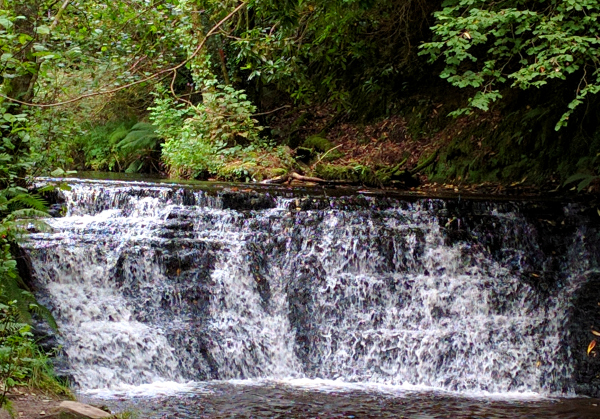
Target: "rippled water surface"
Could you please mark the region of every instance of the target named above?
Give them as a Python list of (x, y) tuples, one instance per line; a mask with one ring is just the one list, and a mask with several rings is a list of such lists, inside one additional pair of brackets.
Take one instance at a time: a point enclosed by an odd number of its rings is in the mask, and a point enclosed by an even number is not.
[(130, 410), (138, 413), (139, 417), (146, 418), (318, 418), (454, 418), (600, 418), (600, 400), (588, 398), (541, 398), (535, 395), (467, 396), (428, 390), (406, 390), (395, 387), (370, 387), (363, 385), (338, 385), (334, 382), (322, 382), (318, 380), (308, 380), (300, 383), (267, 381), (213, 382), (191, 386), (188, 390), (174, 394), (165, 394), (169, 391), (163, 388), (163, 394), (155, 389), (136, 395), (135, 390), (103, 392), (81, 395), (84, 401), (107, 406), (114, 411)]

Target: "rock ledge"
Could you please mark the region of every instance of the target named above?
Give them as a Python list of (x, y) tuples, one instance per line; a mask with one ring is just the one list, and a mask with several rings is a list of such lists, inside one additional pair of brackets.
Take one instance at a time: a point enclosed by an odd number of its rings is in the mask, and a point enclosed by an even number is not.
[(72, 414), (77, 418), (86, 419), (99, 419), (111, 417), (112, 415), (102, 410), (89, 405), (77, 402), (71, 401), (64, 401), (60, 403), (59, 407), (61, 411), (65, 411)]

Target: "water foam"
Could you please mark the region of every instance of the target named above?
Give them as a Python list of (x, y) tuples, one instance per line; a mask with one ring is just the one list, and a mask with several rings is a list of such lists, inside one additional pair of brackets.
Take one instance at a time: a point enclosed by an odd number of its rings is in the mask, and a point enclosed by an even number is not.
[(53, 310), (64, 336), (64, 346), (76, 382), (84, 389), (114, 389), (160, 382), (184, 383), (212, 379), (266, 379), (322, 388), (354, 385), (386, 391), (417, 391), (427, 389), (473, 394), (524, 397), (551, 393), (568, 381), (573, 367), (555, 354), (559, 353), (570, 290), (541, 302), (535, 289), (521, 280), (518, 268), (537, 245), (527, 222), (517, 211), (491, 207), (485, 210), (504, 241), (500, 257), (493, 257), (487, 248), (467, 239), (449, 243), (440, 215), (446, 212), (443, 201), (396, 202), (378, 210), (372, 197), (368, 203), (376, 209), (347, 209), (334, 198), (321, 209), (300, 210), (296, 200), (278, 198), (275, 209), (240, 211), (223, 208), (220, 199), (177, 187), (86, 182), (76, 184), (66, 193), (68, 216), (50, 221), (55, 232), (33, 234), (29, 247), (44, 300)]

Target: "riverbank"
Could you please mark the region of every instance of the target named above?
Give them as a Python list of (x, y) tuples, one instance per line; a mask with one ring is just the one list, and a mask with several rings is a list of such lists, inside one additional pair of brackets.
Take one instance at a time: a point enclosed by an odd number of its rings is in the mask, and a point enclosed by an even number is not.
[[(50, 393), (37, 389), (22, 387), (12, 389), (7, 395), (12, 407), (15, 417), (24, 419), (43, 418), (57, 417), (56, 415), (59, 410), (60, 403), (65, 400), (72, 400), (72, 397), (63, 396)], [(10, 419), (9, 412), (4, 409), (0, 411), (0, 419)]]
[[(36, 419), (40, 418), (55, 419), (79, 419), (94, 418), (101, 417), (93, 414), (89, 415), (81, 415), (70, 412), (64, 407), (61, 407), (61, 403), (68, 401), (73, 401), (74, 397), (67, 395), (59, 395), (39, 389), (24, 387), (12, 388), (7, 397), (11, 404), (11, 410), (15, 418), (22, 419)], [(129, 413), (121, 413), (108, 416), (113, 419), (131, 419), (133, 416)], [(0, 409), (0, 419), (12, 419), (8, 410)], [(112, 413), (106, 406), (94, 406), (106, 412)], [(87, 406), (83, 404), (80, 406)]]

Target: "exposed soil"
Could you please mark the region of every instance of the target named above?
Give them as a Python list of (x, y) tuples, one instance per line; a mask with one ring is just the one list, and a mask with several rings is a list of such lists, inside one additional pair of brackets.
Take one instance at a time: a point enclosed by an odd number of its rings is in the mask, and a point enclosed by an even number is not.
[(406, 167), (413, 167), (423, 155), (427, 155), (435, 150), (436, 145), (434, 139), (415, 139), (408, 133), (406, 119), (397, 115), (371, 122), (366, 124), (346, 121), (342, 117), (338, 123), (336, 112), (323, 106), (311, 110), (301, 125), (291, 131), (289, 127), (295, 126), (295, 121), (299, 119), (298, 113), (290, 114), (271, 120), (271, 126), (275, 132), (282, 134), (283, 138), (290, 134), (298, 135), (300, 144), (304, 138), (320, 133), (325, 135), (343, 155), (332, 162), (339, 165), (360, 164), (373, 167), (394, 165), (407, 158)]
[[(75, 400), (67, 395), (59, 395), (46, 392), (42, 390), (24, 387), (12, 388), (7, 396), (11, 404), (11, 409), (15, 418), (22, 419), (44, 418), (51, 419), (59, 419), (75, 417), (75, 415), (67, 413), (62, 409), (58, 408), (61, 402), (67, 400)], [(10, 413), (5, 409), (0, 409), (0, 419), (11, 419)], [(96, 406), (104, 410), (108, 410), (104, 407)]]
[[(338, 153), (337, 157), (326, 159), (330, 165), (353, 167), (359, 165), (371, 167), (375, 170), (384, 167), (393, 167), (403, 161), (402, 169), (411, 170), (438, 151), (445, 150), (454, 139), (472, 132), (465, 141), (472, 145), (472, 157), (485, 161), (493, 158), (498, 153), (485, 144), (484, 137), (497, 129), (501, 121), (500, 112), (478, 113), (473, 117), (459, 117), (451, 123), (444, 122), (442, 116), (447, 114), (447, 110), (440, 104), (433, 103), (419, 112), (421, 124), (417, 130), (409, 121), (416, 119), (414, 115), (394, 115), (365, 123), (347, 121), (345, 117), (338, 118), (339, 114), (326, 106), (315, 107), (308, 110), (299, 110), (278, 116), (270, 120), (270, 125), (274, 132), (280, 134), (280, 141), (293, 135), (300, 146), (305, 139), (316, 134), (326, 137)], [(598, 195), (600, 191), (600, 176), (582, 190), (577, 192), (576, 183), (565, 186), (557, 175), (551, 174), (543, 178), (533, 176), (514, 176), (491, 182), (474, 182), (467, 177), (455, 176), (442, 183), (431, 182), (427, 174), (436, 171), (427, 169), (415, 175), (420, 185), (409, 189), (425, 195), (435, 195), (451, 193), (471, 195), (510, 196), (529, 196), (566, 198)], [(326, 153), (321, 152), (299, 170), (301, 175), (315, 176), (314, 167)], [(383, 187), (408, 189), (401, 183), (383, 185)], [(431, 168), (435, 168), (442, 156), (438, 155)], [(452, 159), (444, 154), (444, 165)], [(293, 181), (292, 184), (302, 185), (307, 183)], [(299, 120), (303, 122), (296, 127)]]
[[(24, 419), (41, 418), (48, 418), (55, 417), (60, 403), (64, 400), (71, 400), (63, 396), (59, 396), (51, 394), (47, 394), (42, 391), (26, 388), (13, 388), (7, 396), (11, 403), (13, 412), (15, 417)], [(0, 412), (0, 419), (10, 419), (10, 414), (3, 408)]]

